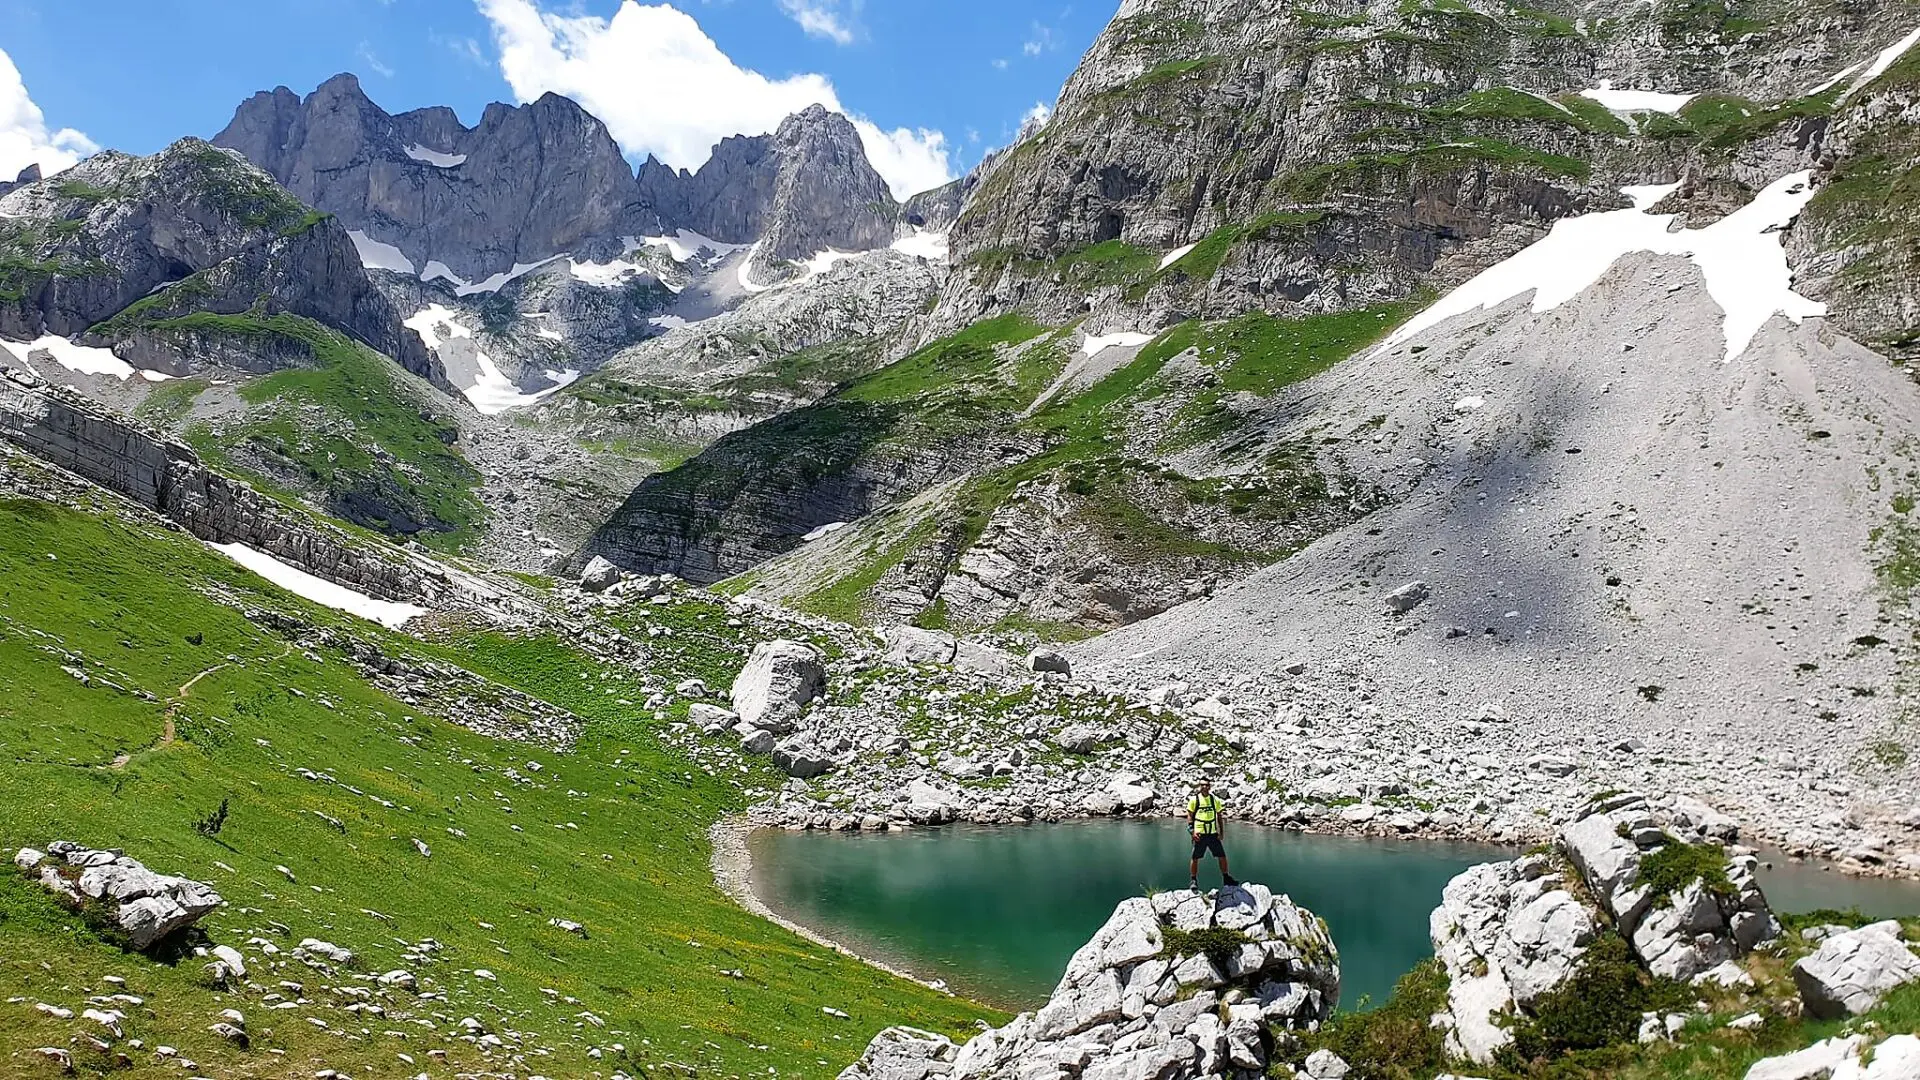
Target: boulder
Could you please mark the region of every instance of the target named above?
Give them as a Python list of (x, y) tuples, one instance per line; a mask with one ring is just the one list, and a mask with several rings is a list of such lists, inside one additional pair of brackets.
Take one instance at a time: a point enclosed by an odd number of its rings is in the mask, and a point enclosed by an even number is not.
[(731, 701), (742, 722), (759, 727), (773, 728), (771, 721), (781, 721), (791, 725), (803, 707), (825, 692), (826, 677), (819, 654), (809, 646), (788, 640), (774, 640), (757, 645), (731, 687)]
[(583, 568), (580, 579), (581, 590), (591, 593), (603, 593), (622, 580), (623, 574), (620, 568), (602, 556), (596, 555)]
[(1026, 662), (1029, 670), (1038, 673), (1070, 675), (1072, 670), (1070, 659), (1064, 654), (1051, 648), (1037, 648), (1029, 654)]
[(1900, 938), (1900, 924), (1891, 920), (1828, 937), (1815, 952), (1795, 963), (1792, 973), (1807, 1013), (1820, 1019), (1831, 1019), (1857, 1014), (1873, 1008), (1893, 989), (1920, 978), (1920, 960)]
[(1090, 755), (1102, 740), (1103, 732), (1095, 726), (1086, 724), (1073, 724), (1056, 734), (1053, 741), (1057, 747), (1066, 753), (1078, 755)]
[(1858, 1059), (1867, 1042), (1864, 1036), (1856, 1036), (1829, 1038), (1794, 1053), (1767, 1058), (1754, 1063), (1745, 1074), (1745, 1080), (1837, 1080), (1847, 1070), (1855, 1080), (1860, 1077)]
[(777, 744), (771, 751), (775, 765), (789, 776), (799, 779), (812, 779), (825, 774), (834, 768), (833, 760), (804, 737), (797, 737)]
[(887, 645), (886, 660), (901, 664), (950, 664), (954, 662), (958, 642), (954, 635), (943, 631), (923, 629), (907, 625), (894, 625), (882, 632)]
[(945, 1036), (904, 1026), (895, 1026), (883, 1030), (872, 1039), (860, 1059), (839, 1074), (839, 1080), (930, 1080), (951, 1075), (958, 1047)]
[(719, 734), (732, 727), (740, 721), (738, 715), (727, 709), (701, 702), (695, 702), (689, 706), (688, 720), (705, 734), (712, 735)]
[[(952, 1075), (957, 1080), (1044, 1080), (1077, 1074), (1082, 1080), (1159, 1080), (1242, 1077), (1263, 1072), (1274, 1050), (1277, 1031), (1310, 1028), (1326, 1020), (1339, 1002), (1338, 955), (1320, 919), (1260, 885), (1250, 884), (1213, 893), (1182, 892), (1124, 899), (1094, 936), (1075, 953), (1045, 1006), (1000, 1028), (983, 1031), (956, 1051), (942, 1038), (907, 1029), (890, 1029), (875, 1037), (857, 1064), (841, 1074), (843, 1080), (924, 1080)], [(1176, 955), (1167, 948), (1167, 933), (1177, 919), (1195, 929), (1237, 930), (1246, 940), (1227, 974), (1204, 954)], [(1183, 990), (1181, 971), (1193, 978)]]
[(1430, 592), (1428, 585), (1423, 581), (1416, 580), (1408, 583), (1386, 594), (1382, 599), (1383, 605), (1388, 613), (1397, 615), (1406, 614), (1429, 598)]
[(156, 873), (118, 851), (91, 849), (70, 841), (55, 841), (43, 852), (22, 848), (15, 856), (16, 865), (27, 871), (37, 871), (37, 879), (42, 886), (75, 902), (97, 902), (107, 910), (110, 922), (126, 935), (129, 947), (144, 952), (205, 916), (224, 902), (209, 884)]
[(1312, 1080), (1344, 1080), (1351, 1068), (1346, 1061), (1331, 1051), (1323, 1048), (1308, 1055), (1300, 1074)]
[(1464, 870), (1444, 887), (1442, 903), (1431, 915), (1430, 931), (1437, 955), (1449, 977), (1448, 1009), (1438, 1021), (1446, 1028), (1450, 1053), (1486, 1064), (1513, 1039), (1501, 1018), (1524, 1009), (1572, 976), (1599, 928), (1597, 918), (1567, 889), (1567, 882), (1547, 856), (1535, 855), (1508, 862), (1484, 864)]
[(954, 665), (958, 669), (993, 675), (1005, 674), (1013, 670), (1015, 663), (1013, 655), (999, 649), (961, 639), (956, 645)]

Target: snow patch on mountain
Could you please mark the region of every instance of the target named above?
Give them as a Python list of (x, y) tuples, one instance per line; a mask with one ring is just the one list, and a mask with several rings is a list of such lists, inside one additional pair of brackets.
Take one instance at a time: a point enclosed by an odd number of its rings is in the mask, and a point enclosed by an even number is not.
[(708, 252), (712, 258), (723, 258), (750, 245), (725, 243), (689, 230), (681, 229), (672, 236), (654, 236), (641, 238), (641, 243), (650, 246), (664, 248), (676, 262), (685, 263), (700, 257), (703, 251)]
[(1158, 269), (1163, 271), (1197, 248), (1198, 243), (1191, 243), (1172, 250), (1164, 255), (1158, 265)]
[(949, 258), (948, 233), (916, 228), (912, 234), (896, 239), (891, 245), (892, 249), (908, 255), (926, 259), (938, 263), (946, 263)]
[(1854, 81), (1845, 95), (1850, 96), (1876, 79), (1892, 66), (1894, 62), (1920, 42), (1920, 28), (1916, 28), (1903, 39), (1881, 52)]
[(419, 144), (413, 144), (404, 148), (404, 152), (411, 159), (441, 168), (449, 168), (461, 165), (467, 160), (467, 156), (452, 154), (434, 150)]
[(1602, 80), (1599, 87), (1580, 91), (1579, 95), (1596, 101), (1615, 113), (1647, 112), (1676, 113), (1697, 95), (1613, 89), (1609, 80)]
[(566, 256), (556, 255), (531, 263), (516, 263), (510, 271), (496, 273), (480, 282), (471, 284), (463, 284), (456, 282), (456, 294), (463, 297), (476, 294), (496, 292), (510, 282)]
[(174, 377), (163, 372), (136, 368), (120, 358), (110, 349), (77, 345), (64, 336), (46, 335), (31, 342), (22, 343), (0, 340), (0, 346), (32, 371), (29, 355), (37, 351), (43, 351), (61, 366), (74, 373), (111, 377), (124, 381), (136, 373), (149, 382), (162, 382)]
[(244, 544), (231, 543), (209, 545), (246, 569), (282, 588), (312, 602), (396, 629), (412, 618), (425, 613), (426, 609), (411, 604), (382, 600), (312, 575)]
[(1777, 312), (1794, 321), (1826, 315), (1826, 306), (1795, 293), (1784, 250), (1776, 233), (1790, 223), (1814, 195), (1809, 172), (1801, 171), (1776, 180), (1741, 209), (1704, 228), (1668, 232), (1673, 216), (1646, 213), (1679, 185), (1622, 188), (1634, 204), (1631, 208), (1560, 219), (1545, 237), (1468, 281), (1400, 327), (1378, 349), (1384, 351), (1457, 314), (1493, 307), (1532, 290), (1535, 313), (1552, 310), (1594, 284), (1621, 256), (1639, 251), (1686, 256), (1701, 269), (1710, 295), (1724, 313), (1725, 362), (1741, 354), (1761, 327)]
[(473, 386), (462, 388), (462, 393), (477, 410), (486, 415), (496, 415), (507, 410), (535, 404), (552, 394), (578, 380), (582, 373), (574, 368), (561, 371), (549, 369), (542, 372), (554, 384), (538, 391), (528, 394), (505, 376), (491, 359), (476, 349), (473, 355), (478, 369), (477, 380)]
[(1154, 335), (1135, 332), (1120, 331), (1104, 335), (1088, 335), (1083, 342), (1082, 351), (1088, 356), (1093, 356), (1113, 347), (1134, 347), (1143, 345), (1153, 340)]
[(373, 239), (361, 230), (349, 230), (348, 235), (364, 268), (389, 270), (410, 275), (415, 274), (415, 265), (397, 246)]

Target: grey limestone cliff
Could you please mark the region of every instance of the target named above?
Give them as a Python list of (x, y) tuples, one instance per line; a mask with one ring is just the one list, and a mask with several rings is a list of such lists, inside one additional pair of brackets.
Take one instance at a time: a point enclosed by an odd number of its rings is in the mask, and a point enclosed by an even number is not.
[(213, 143), (238, 150), (307, 202), (339, 216), (347, 226), (400, 249), (420, 272), (437, 260), (465, 279), (476, 280), (611, 236), (658, 232), (659, 220), (642, 206), (633, 174), (604, 125), (568, 98), (550, 93), (525, 106), (490, 105), (474, 128), (462, 126), (452, 111), (441, 106), (391, 116), (367, 98), (354, 75), (335, 75), (303, 100), (284, 86), (249, 98)]
[(859, 251), (886, 246), (894, 238), (900, 212), (886, 185), (867, 158), (857, 130), (845, 117), (815, 104), (785, 119), (772, 135), (730, 137), (716, 145), (712, 156), (697, 172), (676, 172), (651, 160), (641, 168), (639, 182), (647, 200), (668, 222), (730, 244), (760, 243), (764, 261), (806, 259), (828, 249)]

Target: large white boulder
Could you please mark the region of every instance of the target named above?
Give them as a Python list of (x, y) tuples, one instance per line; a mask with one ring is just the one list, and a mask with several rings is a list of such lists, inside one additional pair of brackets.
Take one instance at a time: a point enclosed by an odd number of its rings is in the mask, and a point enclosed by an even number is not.
[[(1207, 894), (1184, 892), (1128, 899), (1074, 956), (1046, 1005), (999, 1028), (981, 1032), (954, 1053), (936, 1036), (896, 1028), (880, 1034), (841, 1080), (1025, 1080), (1078, 1074), (1081, 1080), (1158, 1080), (1243, 1077), (1265, 1071), (1275, 1046), (1274, 1030), (1307, 1027), (1326, 1021), (1338, 1003), (1338, 953), (1319, 918), (1259, 885), (1246, 885)], [(1219, 929), (1238, 941), (1214, 944), (1229, 951), (1224, 964), (1200, 952), (1183, 954), (1169, 947), (1177, 919), (1189, 930)]]
[(734, 710), (745, 724), (777, 731), (779, 723), (789, 731), (803, 707), (825, 692), (826, 678), (819, 653), (808, 645), (786, 640), (774, 640), (758, 644), (732, 685), (731, 698)]
[(951, 664), (955, 658), (957, 643), (955, 636), (944, 631), (923, 629), (907, 625), (896, 625), (887, 628), (882, 635), (887, 644), (886, 659), (899, 664)]
[(91, 849), (72, 841), (55, 841), (43, 852), (23, 848), (14, 859), (21, 869), (36, 873), (41, 886), (77, 902), (95, 902), (108, 909), (112, 923), (126, 935), (128, 946), (145, 952), (220, 906), (224, 902), (209, 884), (156, 873), (116, 850)]
[(1546, 856), (1536, 855), (1517, 860), (1473, 866), (1450, 881), (1429, 922), (1436, 953), (1449, 977), (1449, 1006), (1439, 1021), (1446, 1030), (1450, 1052), (1483, 1064), (1513, 1040), (1503, 1019), (1517, 1008), (1524, 1009), (1572, 976), (1599, 928), (1593, 913), (1566, 888), (1567, 883)]
[(621, 581), (623, 576), (622, 571), (614, 564), (602, 556), (596, 555), (583, 568), (579, 584), (583, 590), (590, 593), (602, 593)]
[(1828, 937), (1815, 952), (1799, 960), (1793, 968), (1793, 976), (1807, 1012), (1815, 1017), (1830, 1019), (1864, 1012), (1876, 1006), (1891, 990), (1920, 978), (1920, 960), (1900, 938), (1900, 924), (1891, 920)]
[(945, 1036), (904, 1026), (895, 1026), (883, 1030), (874, 1037), (859, 1060), (839, 1073), (839, 1080), (927, 1080), (951, 1075), (958, 1047)]

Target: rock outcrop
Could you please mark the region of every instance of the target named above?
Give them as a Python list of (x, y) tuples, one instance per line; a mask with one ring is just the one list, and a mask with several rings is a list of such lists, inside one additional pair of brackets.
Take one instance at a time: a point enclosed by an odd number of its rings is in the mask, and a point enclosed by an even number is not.
[(1903, 939), (1900, 923), (1890, 920), (1834, 935), (1822, 941), (1818, 949), (1795, 964), (1791, 972), (1807, 1013), (1820, 1019), (1834, 1019), (1865, 1012), (1876, 1006), (1890, 991), (1920, 978), (1920, 959)]
[(737, 136), (722, 140), (697, 172), (675, 171), (650, 158), (639, 170), (638, 183), (644, 200), (670, 223), (730, 244), (758, 243), (757, 261), (804, 260), (829, 249), (851, 252), (887, 246), (895, 237), (900, 212), (886, 185), (868, 161), (858, 132), (845, 117), (816, 104), (786, 118), (771, 135)]
[[(1780, 935), (1780, 927), (1756, 881), (1757, 857), (1746, 851), (1725, 852), (1711, 840), (1692, 845), (1670, 832), (1672, 822), (1661, 823), (1643, 797), (1626, 794), (1603, 800), (1595, 810), (1561, 831), (1560, 844), (1606, 916), (1655, 976), (1690, 981)], [(1658, 881), (1650, 882), (1647, 871), (1658, 864), (1663, 869)]]
[[(0, 336), (28, 341), (51, 334), (120, 349), (124, 358), (160, 371), (184, 375), (205, 363), (201, 350), (180, 347), (195, 328), (183, 318), (201, 313), (273, 315), (285, 312), (311, 319), (384, 353), (409, 370), (445, 385), (432, 356), (368, 280), (345, 230), (331, 217), (314, 211), (240, 156), (190, 137), (146, 158), (103, 152), (50, 179), (23, 184), (0, 198), (0, 246), (11, 252), (0, 280)], [(286, 364), (267, 350), (220, 353), (220, 362), (254, 372)]]
[(1448, 1010), (1441, 1016), (1450, 1053), (1484, 1063), (1513, 1039), (1504, 1021), (1516, 1009), (1523, 1011), (1571, 977), (1600, 927), (1598, 919), (1571, 891), (1565, 871), (1548, 855), (1531, 855), (1515, 861), (1477, 865), (1454, 878), (1444, 889), (1442, 904), (1431, 914), (1431, 934), (1437, 954), (1449, 978)]
[(1124, 900), (1092, 939), (1075, 953), (1046, 1005), (958, 1046), (941, 1036), (899, 1027), (877, 1035), (859, 1061), (841, 1074), (841, 1080), (975, 1080), (1050, 1080), (1075, 1076), (1088, 1080), (1188, 1080), (1195, 1077), (1259, 1077), (1290, 1031), (1312, 1029), (1331, 1015), (1339, 999), (1339, 964), (1333, 943), (1319, 917), (1256, 883), (1206, 893), (1180, 891)]
[(69, 840), (52, 841), (45, 851), (22, 847), (15, 856), (15, 865), (45, 888), (78, 906), (99, 905), (108, 923), (126, 936), (127, 943), (133, 950), (148, 951), (220, 906), (224, 901), (209, 885), (184, 878), (159, 874), (117, 850), (91, 849)]
[[(1732, 986), (1752, 982), (1734, 961), (1781, 932), (1753, 876), (1758, 860), (1743, 848), (1727, 852), (1713, 836), (1726, 836), (1732, 823), (1696, 800), (1686, 798), (1656, 814), (1644, 796), (1627, 793), (1599, 799), (1560, 833), (1556, 852), (1472, 867), (1450, 881), (1431, 919), (1431, 940), (1449, 979), (1448, 1008), (1435, 1021), (1446, 1029), (1449, 1052), (1483, 1064), (1512, 1042), (1511, 1020), (1530, 1014), (1534, 1004), (1578, 975), (1591, 942), (1608, 927), (1626, 940), (1633, 955), (1656, 977)], [(1821, 970), (1854, 966), (1847, 960)], [(1841, 984), (1854, 976), (1833, 976)]]

